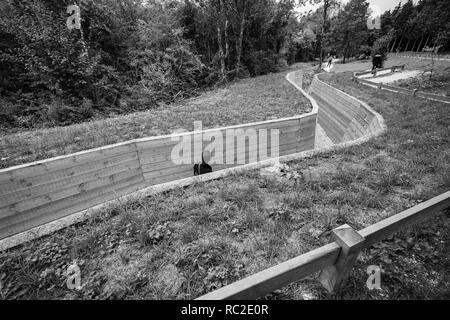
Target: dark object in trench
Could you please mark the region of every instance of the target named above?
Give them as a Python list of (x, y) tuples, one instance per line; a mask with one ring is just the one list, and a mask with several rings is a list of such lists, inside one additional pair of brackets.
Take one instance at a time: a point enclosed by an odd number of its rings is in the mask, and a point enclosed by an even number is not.
[(203, 154), (202, 155), (202, 163), (194, 165), (194, 175), (197, 176), (205, 174), (212, 173), (213, 171), (211, 166), (205, 162)]

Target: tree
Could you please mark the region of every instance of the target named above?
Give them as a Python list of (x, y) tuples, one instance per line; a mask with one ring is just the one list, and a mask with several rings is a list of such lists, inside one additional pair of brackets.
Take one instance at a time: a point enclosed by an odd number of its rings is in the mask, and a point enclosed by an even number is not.
[[(234, 77), (251, 76), (275, 72), (295, 58), (295, 39), (300, 30), (294, 11), (294, 0), (70, 0), (7, 0), (0, 3), (0, 113), (16, 124), (33, 126), (38, 123), (69, 124), (75, 121), (82, 121), (94, 115), (128, 112), (150, 108), (162, 102), (171, 102), (180, 97), (187, 97), (203, 86), (216, 84)], [(81, 9), (81, 29), (69, 30), (66, 25), (67, 16), (66, 7), (75, 2)]]
[(330, 34), (330, 41), (334, 46), (338, 50), (343, 54), (344, 58), (343, 62), (345, 63), (347, 57), (356, 51), (360, 46), (366, 42), (368, 35), (368, 31), (366, 22), (369, 16), (368, 11), (369, 4), (364, 0), (350, 0), (332, 21), (332, 28)]
[(340, 0), (310, 0), (309, 2), (313, 4), (322, 4), (322, 18), (321, 22), (320, 33), (317, 37), (318, 46), (319, 54), (319, 61), (318, 70), (322, 69), (322, 64), (324, 57), (324, 51), (323, 49), (326, 35), (327, 35), (330, 29), (330, 25), (329, 16), (331, 10), (340, 6)]

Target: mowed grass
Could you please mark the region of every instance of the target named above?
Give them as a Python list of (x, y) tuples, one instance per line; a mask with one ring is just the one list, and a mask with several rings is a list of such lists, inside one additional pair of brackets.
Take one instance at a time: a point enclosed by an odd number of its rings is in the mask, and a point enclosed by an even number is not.
[[(259, 170), (144, 198), (107, 209), (85, 222), (23, 246), (0, 254), (1, 298), (9, 299), (191, 299), (331, 242), (331, 229), (346, 223), (359, 230), (450, 189), (450, 116), (446, 105), (355, 85), (351, 80), (351, 73), (326, 76), (327, 81), (367, 102), (385, 117), (389, 129), (387, 133), (365, 144), (336, 152), (321, 154), (309, 159), (288, 163), (277, 177), (261, 176)], [(441, 298), (448, 294), (450, 287), (449, 249), (450, 245), (448, 214), (423, 223), (417, 228), (407, 231), (364, 252), (345, 290), (340, 295), (330, 295), (317, 284), (315, 275), (279, 290), (265, 298), (274, 299), (373, 298), (377, 299), (414, 298)], [(384, 270), (381, 291), (371, 292), (366, 288), (367, 268), (371, 264), (380, 265)], [(67, 290), (65, 271), (74, 260), (80, 266), (83, 288), (79, 291)]]
[(195, 121), (201, 121), (204, 128), (212, 128), (290, 117), (312, 111), (310, 103), (301, 93), (285, 80), (288, 71), (259, 77), (246, 79), (230, 84), (223, 88), (204, 93), (200, 96), (174, 105), (164, 106), (144, 112), (97, 121), (69, 126), (25, 132), (0, 136), (0, 168), (5, 168), (16, 165), (49, 158), (139, 138), (169, 134), (178, 129), (193, 130)]

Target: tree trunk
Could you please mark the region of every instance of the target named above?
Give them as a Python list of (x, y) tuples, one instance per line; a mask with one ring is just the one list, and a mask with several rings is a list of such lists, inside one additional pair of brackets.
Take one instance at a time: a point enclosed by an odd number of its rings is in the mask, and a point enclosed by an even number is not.
[(285, 35), (281, 43), (280, 48), (278, 52), (279, 57), (278, 60), (279, 65), (283, 65), (287, 64), (288, 60), (288, 56), (287, 58), (288, 53), (289, 37)]
[(416, 52), (419, 52), (421, 46), (423, 42), (424, 36), (425, 35), (422, 35), (421, 40), (418, 47), (417, 48)]
[(430, 34), (427, 39), (426, 43), (425, 43), (424, 47), (427, 47), (431, 36), (431, 34)]
[(401, 50), (401, 46), (403, 42), (404, 36), (403, 34), (400, 41), (400, 42), (398, 46), (398, 50), (400, 51)]
[[(346, 62), (346, 59), (348, 54), (350, 43), (349, 39), (348, 41), (347, 39), (346, 44), (344, 51), (344, 55), (343, 64), (347, 63)], [(348, 36), (345, 37), (348, 39)]]
[(330, 1), (328, 0), (324, 0), (324, 2), (323, 9), (324, 7), (323, 16), (323, 22), (321, 30), (321, 34), (319, 44), (319, 65), (318, 69), (319, 71), (322, 67), (323, 55), (324, 54), (323, 49), (323, 44), (324, 36), (327, 30), (326, 26), (327, 24), (327, 13), (330, 5)]
[(416, 51), (415, 50), (416, 44), (418, 39), (415, 39), (415, 40), (411, 49), (412, 52)]
[(224, 32), (225, 38), (225, 58), (227, 61), (228, 66), (229, 64), (229, 46), (228, 29), (228, 19), (226, 19), (225, 24), (225, 28)]
[(236, 63), (236, 71), (235, 69), (236, 77), (240, 76), (239, 75), (239, 71), (241, 67), (241, 63), (242, 49), (244, 32), (245, 24), (245, 14), (243, 11), (240, 23), (239, 36), (238, 40), (236, 44), (236, 52), (237, 56)]
[(392, 52), (389, 50), (391, 47), (392, 40), (395, 40), (393, 39), (389, 40), (389, 41), (387, 45), (387, 51), (390, 52)]
[(226, 80), (226, 71), (225, 58), (222, 41), (222, 30), (219, 22), (217, 26), (217, 35), (219, 52), (219, 56), (221, 67), (221, 80), (224, 81)]
[(405, 48), (405, 52), (409, 51), (408, 50), (409, 45), (411, 40), (409, 38), (407, 44)]
[(390, 52), (393, 52), (396, 44), (397, 42), (397, 37), (395, 37), (394, 42), (393, 44)]
[(217, 25), (217, 36), (219, 56), (221, 67), (221, 81), (225, 82), (226, 80), (226, 70), (225, 57), (222, 40), (222, 26), (221, 26), (223, 10), (223, 4), (222, 0), (219, 0), (218, 5), (219, 3), (218, 11), (217, 9), (218, 14)]

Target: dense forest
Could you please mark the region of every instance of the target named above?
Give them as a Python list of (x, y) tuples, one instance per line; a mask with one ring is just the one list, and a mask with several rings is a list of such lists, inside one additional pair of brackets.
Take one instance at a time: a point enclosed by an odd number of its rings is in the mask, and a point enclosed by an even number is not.
[[(363, 0), (350, 0), (344, 4), (336, 0), (78, 0), (0, 0), (0, 127), (5, 128), (33, 128), (43, 126), (66, 125), (91, 119), (149, 109), (194, 95), (205, 88), (223, 84), (237, 78), (256, 76), (279, 71), (296, 62), (313, 60), (332, 52), (347, 59), (365, 52), (400, 50), (419, 50), (425, 46), (443, 45), (443, 50), (449, 50), (450, 28), (450, 0), (422, 0), (416, 5), (409, 1), (382, 15), (382, 30), (368, 30), (366, 22), (369, 15), (367, 2)], [(80, 7), (81, 28), (69, 29), (67, 23), (69, 14), (66, 7), (75, 3)], [(297, 9), (307, 2), (321, 4), (318, 10), (300, 15)]]
[(382, 16), (382, 28), (380, 41), (385, 43), (388, 51), (420, 51), (425, 47), (441, 47), (441, 51), (450, 51), (450, 1), (446, 0), (421, 0), (416, 5), (410, 0), (401, 5), (400, 3), (393, 11), (386, 11)]

